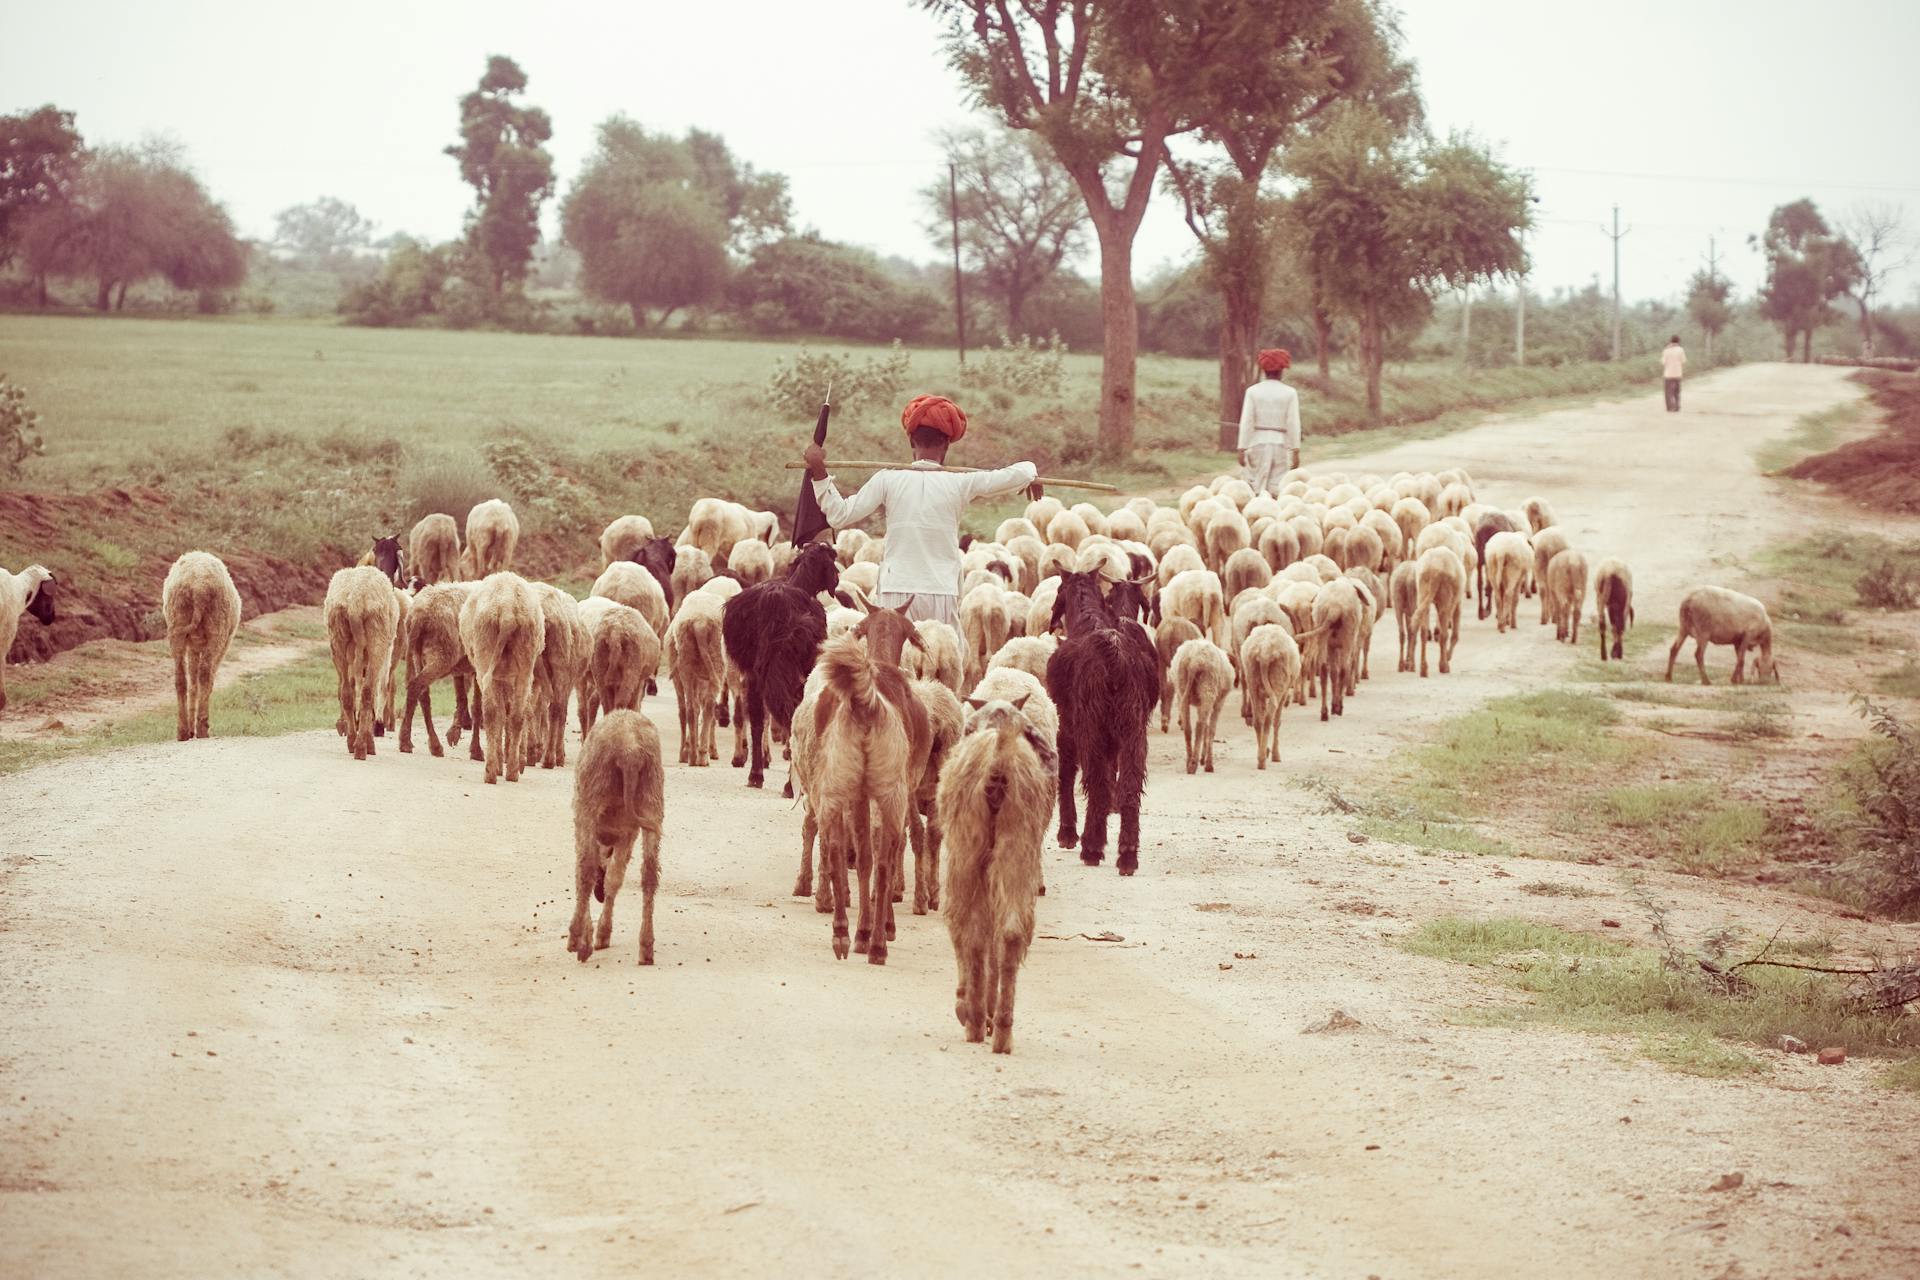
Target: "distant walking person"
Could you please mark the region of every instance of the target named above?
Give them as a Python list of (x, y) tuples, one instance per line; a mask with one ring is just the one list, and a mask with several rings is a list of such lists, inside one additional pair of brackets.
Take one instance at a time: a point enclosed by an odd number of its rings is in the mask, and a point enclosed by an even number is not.
[(1290, 365), (1290, 354), (1285, 349), (1268, 349), (1260, 351), (1257, 362), (1266, 377), (1246, 390), (1239, 427), (1238, 447), (1242, 464), (1249, 470), (1249, 482), (1256, 492), (1275, 494), (1281, 477), (1288, 470), (1299, 466), (1301, 433), (1298, 391), (1283, 382), (1283, 373)]
[(1670, 412), (1679, 412), (1681, 400), (1681, 385), (1686, 356), (1678, 334), (1672, 336), (1668, 345), (1664, 348), (1661, 359), (1663, 369), (1666, 409)]

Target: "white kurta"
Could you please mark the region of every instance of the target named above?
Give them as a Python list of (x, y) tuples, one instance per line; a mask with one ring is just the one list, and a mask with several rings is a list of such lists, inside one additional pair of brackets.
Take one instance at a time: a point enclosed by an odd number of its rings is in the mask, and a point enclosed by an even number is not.
[(1294, 388), (1277, 379), (1263, 379), (1246, 390), (1240, 422), (1238, 448), (1244, 450), (1255, 445), (1284, 445), (1291, 450), (1300, 449), (1301, 429), (1298, 393)]
[(959, 522), (969, 502), (1017, 491), (1033, 483), (1038, 471), (1032, 463), (1022, 461), (997, 470), (968, 473), (944, 473), (932, 462), (916, 462), (909, 468), (879, 471), (850, 499), (840, 495), (831, 476), (812, 486), (822, 513), (835, 530), (856, 523), (879, 511), (886, 512), (885, 549), (877, 590), (887, 595), (958, 595), (963, 557), (959, 547)]

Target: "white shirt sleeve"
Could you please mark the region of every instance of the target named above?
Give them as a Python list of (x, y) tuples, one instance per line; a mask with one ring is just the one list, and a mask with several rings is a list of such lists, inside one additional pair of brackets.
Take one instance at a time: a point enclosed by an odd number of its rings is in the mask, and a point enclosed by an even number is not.
[(1253, 388), (1249, 387), (1243, 397), (1243, 405), (1239, 423), (1238, 449), (1243, 451), (1251, 446), (1254, 431)]
[(1037, 476), (1037, 467), (1029, 461), (1021, 461), (996, 470), (970, 473), (965, 476), (965, 493), (969, 501), (1000, 495), (1022, 489), (1034, 482)]
[(831, 476), (824, 480), (813, 481), (813, 490), (822, 513), (830, 525), (836, 530), (855, 524), (871, 515), (883, 506), (886, 498), (885, 472), (873, 476), (851, 499), (844, 498), (838, 491)]
[(1296, 451), (1300, 448), (1302, 430), (1299, 407), (1299, 398), (1297, 392), (1288, 401), (1286, 428), (1286, 436), (1289, 449)]

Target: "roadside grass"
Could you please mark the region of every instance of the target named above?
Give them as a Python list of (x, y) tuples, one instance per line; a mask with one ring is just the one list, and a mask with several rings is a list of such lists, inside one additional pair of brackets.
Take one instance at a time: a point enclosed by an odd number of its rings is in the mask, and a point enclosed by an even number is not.
[(1493, 970), (1503, 984), (1532, 998), (1527, 1005), (1463, 1012), (1461, 1020), (1500, 1026), (1554, 1025), (1587, 1032), (1636, 1036), (1642, 1054), (1675, 1070), (1712, 1077), (1766, 1073), (1769, 1065), (1745, 1052), (1743, 1046), (1771, 1046), (1783, 1034), (1792, 1034), (1813, 1047), (1844, 1045), (1852, 1055), (1898, 1058), (1899, 1088), (1913, 1088), (1920, 1078), (1920, 1020), (1886, 1013), (1860, 1013), (1850, 1006), (1845, 985), (1824, 974), (1753, 967), (1740, 972), (1746, 983), (1733, 995), (1716, 990), (1704, 973), (1667, 966), (1661, 953), (1521, 919), (1444, 917), (1425, 923), (1400, 942), (1408, 952)]
[(1800, 538), (1771, 545), (1755, 557), (1756, 568), (1777, 583), (1776, 600), (1772, 611), (1784, 637), (1800, 647), (1824, 654), (1851, 653), (1861, 647), (1858, 638), (1846, 631), (1851, 610), (1912, 607), (1914, 601), (1902, 592), (1920, 589), (1920, 541), (1899, 542), (1877, 535), (1824, 529)]
[(1467, 824), (1435, 821), (1403, 816), (1397, 817), (1369, 814), (1361, 821), (1360, 830), (1369, 837), (1409, 846), (1428, 852), (1459, 853), (1478, 855), (1511, 855), (1517, 851), (1504, 842), (1484, 834)]
[(1590, 898), (1604, 896), (1600, 891), (1585, 886), (1548, 881), (1532, 881), (1519, 886), (1519, 891), (1532, 896), (1574, 898)]
[(1827, 451), (1846, 441), (1867, 434), (1878, 424), (1870, 399), (1862, 398), (1801, 416), (1787, 435), (1761, 445), (1754, 453), (1756, 464), (1762, 472), (1770, 474), (1781, 471), (1806, 457)]
[[(334, 726), (339, 711), (337, 678), (329, 655), (320, 653), (274, 669), (245, 675), (227, 688), (216, 690), (210, 703), (210, 727), (217, 737), (268, 737)], [(0, 776), (64, 759), (128, 747), (175, 741), (177, 713), (170, 706), (107, 722), (83, 732), (46, 740), (0, 740)], [(382, 750), (398, 750), (391, 734), (379, 742)], [(444, 705), (451, 707), (451, 685)]]
[(1920, 663), (1910, 654), (1899, 668), (1876, 675), (1872, 681), (1877, 692), (1907, 698), (1920, 698)]
[(1884, 1071), (1877, 1082), (1887, 1088), (1916, 1093), (1920, 1093), (1920, 1059), (1911, 1059), (1898, 1063)]

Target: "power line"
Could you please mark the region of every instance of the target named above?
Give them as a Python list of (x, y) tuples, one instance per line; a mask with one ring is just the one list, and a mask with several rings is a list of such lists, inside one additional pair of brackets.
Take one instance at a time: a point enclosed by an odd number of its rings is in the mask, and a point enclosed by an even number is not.
[(1869, 192), (1894, 192), (1920, 194), (1920, 186), (1893, 185), (1791, 178), (1770, 178), (1665, 174), (1630, 171), (1617, 171), (1538, 165), (1524, 167), (1544, 172), (1600, 177), (1722, 185), (1744, 185), (1815, 189), (1820, 188)]

